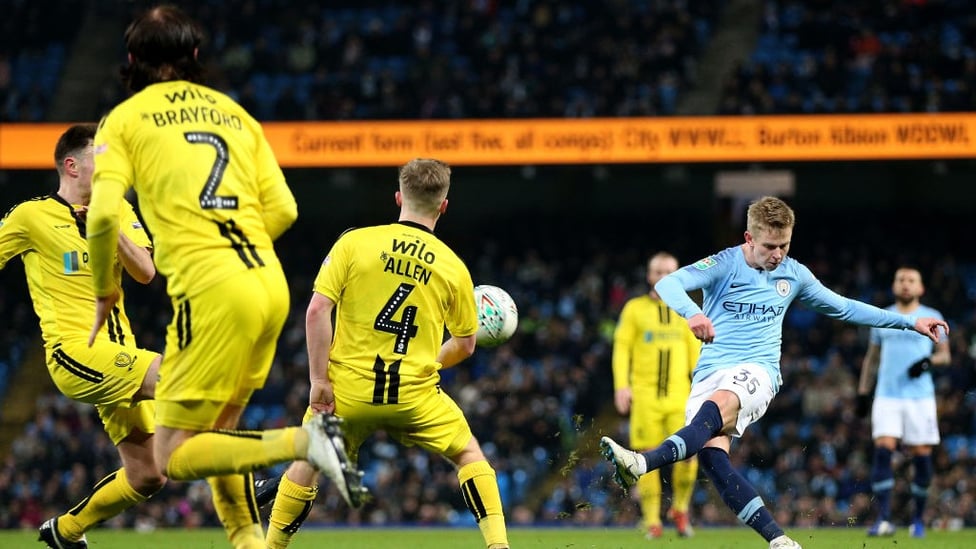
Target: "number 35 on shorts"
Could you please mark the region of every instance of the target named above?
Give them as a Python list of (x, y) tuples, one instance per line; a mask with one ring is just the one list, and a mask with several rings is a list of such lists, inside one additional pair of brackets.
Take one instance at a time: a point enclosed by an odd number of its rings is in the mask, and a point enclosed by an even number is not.
[(745, 369), (741, 369), (736, 375), (732, 376), (733, 382), (734, 383), (742, 387), (752, 396), (760, 388), (761, 380)]

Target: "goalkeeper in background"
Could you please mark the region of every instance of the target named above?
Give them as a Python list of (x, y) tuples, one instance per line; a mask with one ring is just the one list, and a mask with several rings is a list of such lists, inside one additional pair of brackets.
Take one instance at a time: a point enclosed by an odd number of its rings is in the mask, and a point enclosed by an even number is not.
[[(668, 252), (659, 252), (650, 258), (647, 267), (647, 280), (651, 287), (648, 294), (630, 299), (624, 306), (615, 332), (612, 363), (615, 393), (614, 398), (615, 407), (621, 415), (630, 415), (630, 444), (634, 449), (648, 450), (660, 444), (668, 435), (684, 426), (686, 402), (691, 388), (691, 373), (698, 359), (701, 345), (689, 328), (686, 320), (666, 305), (652, 288), (660, 279), (678, 269), (678, 260)], [(673, 498), (669, 514), (682, 538), (693, 535), (688, 513), (697, 473), (697, 459), (693, 458), (673, 464), (671, 476)], [(663, 534), (661, 516), (662, 480), (660, 471), (655, 470), (641, 477), (636, 484), (648, 539), (660, 538)]]
[[(932, 365), (946, 366), (950, 361), (950, 348), (945, 334), (936, 343), (924, 336), (910, 331), (873, 328), (870, 335), (870, 344), (863, 361), (858, 392), (858, 415), (865, 417), (870, 407), (874, 452), (871, 479), (875, 505), (878, 513), (876, 521), (867, 532), (871, 536), (888, 536), (894, 534), (895, 528), (891, 521), (891, 496), (894, 483), (892, 455), (901, 440), (912, 457), (914, 476), (911, 483), (911, 494), (915, 504), (910, 532), (911, 537), (924, 537), (924, 513), (928, 491), (933, 475), (932, 448), (940, 442), (936, 409), (935, 387), (929, 370)], [(939, 311), (921, 304), (920, 299), (925, 290), (920, 272), (916, 268), (902, 267), (896, 271), (892, 287), (896, 302), (887, 309), (900, 314), (943, 318)], [(869, 405), (872, 386), (875, 394), (874, 405)]]

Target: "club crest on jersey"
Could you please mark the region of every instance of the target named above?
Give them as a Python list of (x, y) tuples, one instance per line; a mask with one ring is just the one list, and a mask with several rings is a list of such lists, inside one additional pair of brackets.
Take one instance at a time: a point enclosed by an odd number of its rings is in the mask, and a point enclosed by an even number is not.
[(776, 281), (775, 286), (776, 291), (780, 296), (785, 297), (790, 293), (791, 289), (791, 285), (789, 281), (784, 279), (780, 279)]
[(694, 263), (693, 267), (699, 270), (706, 270), (717, 265), (717, 261), (712, 257), (710, 256), (705, 258)]
[(115, 358), (114, 363), (115, 366), (120, 368), (131, 369), (132, 366), (135, 360), (135, 356), (129, 354), (125, 352), (119, 352)]

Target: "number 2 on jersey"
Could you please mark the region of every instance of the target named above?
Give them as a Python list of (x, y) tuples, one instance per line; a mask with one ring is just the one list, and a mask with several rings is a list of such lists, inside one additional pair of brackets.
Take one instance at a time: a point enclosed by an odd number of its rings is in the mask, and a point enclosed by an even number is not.
[(199, 202), (202, 209), (231, 209), (236, 210), (238, 206), (238, 196), (220, 196), (216, 195), (217, 188), (220, 184), (229, 161), (229, 149), (226, 141), (220, 136), (211, 132), (185, 132), (184, 136), (187, 142), (194, 144), (211, 145), (217, 153), (209, 175), (199, 196)]

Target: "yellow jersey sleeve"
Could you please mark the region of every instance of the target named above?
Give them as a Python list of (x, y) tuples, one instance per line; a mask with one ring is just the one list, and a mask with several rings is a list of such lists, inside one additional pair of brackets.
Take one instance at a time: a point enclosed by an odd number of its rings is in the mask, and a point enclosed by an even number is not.
[(125, 189), (122, 183), (116, 180), (102, 180), (96, 185), (93, 180), (92, 196), (87, 215), (86, 230), (94, 296), (99, 297), (108, 296), (118, 290), (119, 286), (115, 271), (120, 215)]
[(633, 343), (637, 333), (637, 327), (635, 321), (635, 300), (627, 300), (621, 312), (617, 327), (614, 332), (612, 359), (612, 365), (614, 389), (629, 388), (631, 384), (630, 379), (632, 364)]
[(4, 268), (10, 259), (19, 255), (26, 251), (31, 245), (30, 241), (29, 230), (23, 218), (23, 214), (24, 208), (20, 208), (15, 205), (0, 221), (0, 269)]
[(284, 176), (270, 146), (262, 132), (259, 140), (256, 161), (259, 177), (260, 200), (262, 207), (261, 211), (265, 228), (271, 239), (275, 240), (294, 223), (298, 216), (297, 203), (287, 184)]
[(313, 290), (329, 298), (334, 302), (338, 303), (347, 279), (348, 254), (345, 240), (340, 238), (333, 246), (322, 263), (313, 285)]
[(446, 320), (446, 328), (453, 336), (464, 337), (475, 334), (478, 328), (477, 317), (477, 308), (474, 296), (473, 282), (468, 271), (464, 270), (458, 278), (458, 286), (455, 295), (456, 299), (452, 301)]

